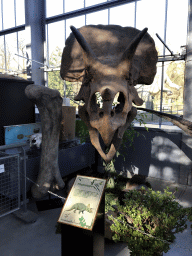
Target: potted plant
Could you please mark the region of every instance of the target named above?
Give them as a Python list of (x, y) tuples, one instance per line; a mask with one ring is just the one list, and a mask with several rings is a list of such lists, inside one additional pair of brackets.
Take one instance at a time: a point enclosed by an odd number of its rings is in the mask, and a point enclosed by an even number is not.
[(186, 225), (187, 217), (186, 210), (175, 201), (175, 197), (173, 193), (169, 192), (169, 188), (165, 189), (163, 193), (142, 187), (140, 190), (131, 190), (125, 193), (121, 202), (116, 202), (116, 219), (112, 216), (108, 218), (114, 223), (110, 226), (113, 233), (113, 240), (116, 242), (121, 241), (126, 242), (130, 250), (132, 256), (153, 256), (162, 255), (163, 252), (167, 252), (170, 248), (169, 246), (175, 239), (175, 234), (184, 230), (188, 226)]

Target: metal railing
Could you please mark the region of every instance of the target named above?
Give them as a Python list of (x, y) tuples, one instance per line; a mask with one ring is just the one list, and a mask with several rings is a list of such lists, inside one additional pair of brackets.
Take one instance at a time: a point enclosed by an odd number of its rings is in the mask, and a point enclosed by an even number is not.
[(19, 155), (11, 155), (9, 156), (5, 154), (1, 153), (0, 154), (0, 217), (4, 216), (17, 210), (20, 209), (20, 162)]
[[(26, 157), (25, 146), (27, 146), (27, 143), (20, 143), (18, 144), (12, 144), (8, 145), (0, 146), (0, 217), (2, 217), (18, 210), (21, 208), (21, 197), (23, 202), (22, 202), (24, 209), (22, 210), (26, 211), (27, 209), (26, 202), (27, 204), (26, 195), (26, 178), (25, 180), (26, 172)], [(22, 174), (22, 178), (20, 174)]]

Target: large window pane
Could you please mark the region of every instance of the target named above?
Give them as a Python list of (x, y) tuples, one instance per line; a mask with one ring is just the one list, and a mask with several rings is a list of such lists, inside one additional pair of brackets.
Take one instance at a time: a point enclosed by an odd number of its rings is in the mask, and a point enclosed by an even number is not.
[(156, 36), (155, 34), (158, 33), (161, 38), (164, 39), (164, 29), (165, 9), (165, 1), (163, 0), (143, 0), (137, 2), (137, 12), (136, 27), (141, 30), (145, 28), (146, 27), (148, 27), (148, 33), (152, 36), (155, 41), (156, 47), (159, 54), (160, 55), (164, 54), (163, 53), (163, 45)]
[(46, 0), (46, 16), (49, 17), (61, 14), (63, 13), (63, 0), (59, 0), (55, 1), (51, 0)]
[(77, 0), (79, 1), (73, 0), (65, 0), (65, 12), (68, 12), (75, 11), (75, 10), (84, 8), (84, 0)]
[(164, 68), (164, 75), (163, 102), (162, 108), (163, 112), (171, 113), (172, 114), (182, 115), (183, 113), (183, 98), (184, 82), (184, 78), (185, 62), (183, 61), (176, 61), (172, 62), (166, 62)]
[[(180, 116), (183, 115), (183, 101), (184, 79), (184, 75), (185, 65), (184, 61), (176, 61), (172, 62), (165, 62), (164, 67), (164, 76), (163, 91), (162, 112), (178, 115)], [(157, 73), (155, 77), (154, 81), (152, 85), (137, 85), (136, 87), (140, 97), (145, 101), (142, 107), (148, 108), (149, 109), (153, 109), (160, 112), (161, 92), (161, 87), (162, 67), (162, 63), (157, 63)], [(147, 116), (143, 120), (148, 123), (158, 124), (160, 119), (156, 115), (144, 112)], [(168, 120), (163, 119), (163, 124), (172, 124), (166, 121)]]
[[(175, 53), (180, 53), (181, 51), (181, 46), (186, 45), (187, 32), (187, 28), (188, 8), (188, 0), (181, 0), (183, 1), (177, 0), (169, 0), (168, 3), (167, 25), (167, 41), (166, 39), (167, 44), (171, 50)], [(167, 50), (166, 49), (166, 54), (170, 54), (171, 53)]]
[(18, 69), (17, 58), (15, 54), (16, 52), (17, 54), (17, 40), (16, 33), (14, 33), (5, 36), (6, 48), (6, 64), (7, 70), (17, 72)]
[(51, 55), (58, 47), (61, 51), (62, 50), (64, 46), (65, 36), (65, 28), (64, 21), (60, 21), (58, 22), (52, 23), (48, 25), (48, 39), (49, 55)]
[(1, 7), (1, 3), (0, 5), (0, 30), (2, 30), (2, 16)]
[[(26, 44), (25, 37), (26, 39), (25, 32), (26, 31), (20, 31), (22, 32), (18, 32), (18, 53), (20, 56), (27, 57), (26, 54)], [(18, 63), (19, 75), (20, 76), (26, 79), (27, 79), (26, 62), (28, 61), (24, 58), (20, 57), (18, 57), (17, 62)]]
[(16, 24), (17, 26), (25, 24), (25, 0), (17, 0), (16, 3)]
[[(59, 68), (61, 63), (61, 58), (64, 45), (65, 37), (65, 21), (61, 21), (59, 22), (52, 23), (48, 25), (47, 24), (48, 34), (48, 38), (46, 39), (47, 43), (47, 48), (45, 52), (46, 58), (46, 59), (51, 67)], [(58, 71), (54, 71), (52, 72), (48, 72), (48, 87), (52, 89), (57, 89), (60, 93), (63, 98), (64, 91), (63, 83), (63, 81), (60, 77), (60, 72)]]
[[(140, 84), (135, 87), (136, 88), (139, 95), (143, 100), (144, 102), (142, 106), (142, 107), (150, 109), (160, 110), (160, 104), (161, 86), (161, 79), (162, 65), (163, 64), (159, 63), (157, 65), (157, 72), (154, 80), (152, 84), (150, 85), (142, 85)], [(144, 121), (147, 123), (154, 123), (158, 124), (159, 120), (160, 119), (156, 116), (152, 115), (149, 113), (143, 112), (146, 116), (144, 117)], [(141, 112), (143, 111), (138, 111), (138, 116)]]
[(5, 57), (4, 42), (4, 36), (0, 36), (0, 72), (4, 72), (5, 70)]
[(10, 1), (4, 0), (3, 1), (3, 23), (4, 27), (2, 28), (6, 29), (12, 27), (16, 26), (15, 25), (15, 21), (14, 6), (14, 0), (8, 0)]
[(135, 9), (135, 3), (129, 3), (131, 4), (127, 4), (117, 7), (111, 8), (110, 11), (110, 24), (112, 24), (124, 26), (130, 26), (134, 27), (134, 23)]
[(106, 0), (86, 0), (86, 7), (93, 5), (94, 5), (108, 1)]
[(104, 10), (96, 12), (86, 15), (86, 25), (90, 25), (94, 24), (92, 25), (102, 24), (107, 25), (108, 23), (108, 10)]

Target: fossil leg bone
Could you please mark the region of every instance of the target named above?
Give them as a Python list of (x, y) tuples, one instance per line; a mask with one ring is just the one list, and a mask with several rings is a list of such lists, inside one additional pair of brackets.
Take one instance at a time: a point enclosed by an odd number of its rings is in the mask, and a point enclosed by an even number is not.
[(40, 164), (40, 168), (37, 180), (37, 183), (39, 186), (34, 185), (32, 188), (32, 194), (34, 198), (40, 198), (46, 194), (52, 185), (57, 189), (61, 189), (65, 186), (61, 176), (58, 165), (58, 152), (59, 142), (60, 126), (62, 115), (62, 99), (58, 91), (42, 86), (30, 85), (26, 87), (25, 94), (31, 101), (37, 105), (41, 117), (42, 131), (42, 147)]

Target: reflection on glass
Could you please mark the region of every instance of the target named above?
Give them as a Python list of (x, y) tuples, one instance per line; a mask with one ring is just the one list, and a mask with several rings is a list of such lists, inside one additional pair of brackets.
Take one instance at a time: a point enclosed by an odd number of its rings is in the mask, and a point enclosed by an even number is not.
[(124, 26), (130, 26), (134, 27), (134, 23), (135, 9), (135, 3), (132, 3), (128, 4), (122, 5), (118, 7), (110, 8), (110, 24), (112, 24)]
[[(184, 75), (185, 65), (184, 61), (175, 61), (173, 62), (165, 62), (164, 67), (164, 76), (163, 93), (162, 112), (166, 113), (173, 114), (180, 116), (183, 115), (183, 101), (184, 79)], [(157, 63), (157, 73), (155, 77), (154, 82), (150, 85), (137, 85), (136, 88), (138, 92), (140, 97), (145, 101), (142, 107), (155, 110), (160, 111), (161, 87), (161, 83), (162, 63)], [(146, 112), (146, 116), (144, 121), (148, 123), (158, 124), (159, 120), (159, 117)], [(168, 123), (166, 120), (166, 124), (172, 124)], [(163, 120), (163, 121), (165, 125), (165, 120)]]
[(162, 111), (168, 113), (179, 115), (183, 115), (183, 101), (184, 81), (184, 75), (185, 65), (184, 61), (175, 61), (173, 62), (166, 62), (164, 68), (164, 81), (163, 96), (163, 100)]

